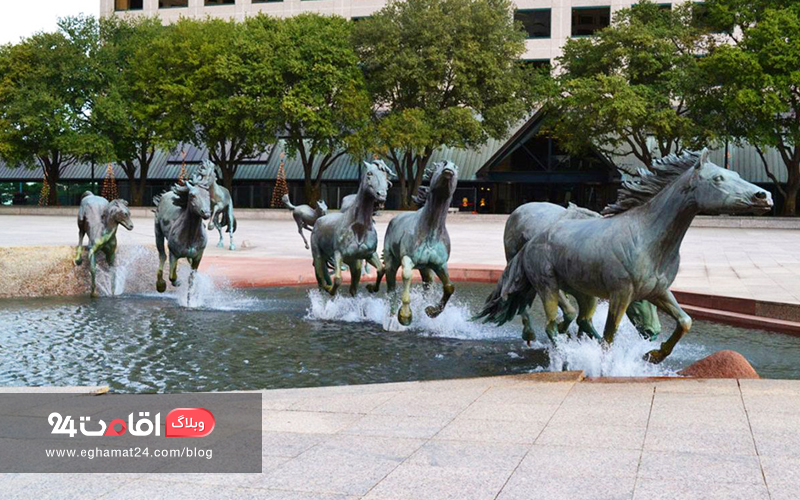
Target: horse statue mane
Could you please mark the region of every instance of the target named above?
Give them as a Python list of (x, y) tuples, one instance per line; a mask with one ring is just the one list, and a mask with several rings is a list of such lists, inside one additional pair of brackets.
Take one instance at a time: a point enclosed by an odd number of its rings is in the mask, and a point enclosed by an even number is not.
[[(704, 148), (703, 152), (694, 152), (688, 151), (679, 156), (672, 153), (655, 161), (647, 168), (640, 167), (633, 175), (631, 179), (624, 179), (618, 193), (618, 197), (616, 202), (605, 207), (601, 213), (605, 216), (614, 216), (646, 203), (685, 172), (696, 165), (707, 152)], [(620, 169), (624, 173), (630, 173)]]
[[(183, 209), (187, 207), (189, 191), (192, 186), (194, 186), (208, 190), (211, 187), (210, 180), (207, 176), (194, 175), (191, 180), (187, 181), (182, 185), (177, 183), (172, 186), (171, 191), (178, 196), (173, 201), (174, 205)], [(160, 195), (156, 203), (157, 205), (160, 200)]]

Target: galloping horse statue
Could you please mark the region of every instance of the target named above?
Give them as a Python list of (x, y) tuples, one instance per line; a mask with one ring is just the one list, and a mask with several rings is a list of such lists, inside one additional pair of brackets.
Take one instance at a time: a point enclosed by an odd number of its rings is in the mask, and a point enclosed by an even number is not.
[(189, 280), (189, 293), (191, 294), (194, 277), (203, 255), (207, 242), (207, 234), (204, 221), (211, 217), (211, 201), (209, 177), (196, 176), (182, 185), (175, 184), (171, 190), (155, 197), (154, 202), (157, 207), (155, 211), (155, 238), (159, 256), (159, 263), (156, 285), (158, 292), (165, 292), (166, 284), (163, 278), (163, 270), (166, 257), (164, 242), (166, 237), (169, 250), (170, 268), (169, 278), (173, 286), (178, 286), (177, 269), (178, 258), (187, 258), (192, 268)]
[[(383, 267), (377, 252), (377, 234), (374, 227), (373, 214), (376, 207), (385, 203), (390, 183), (388, 177), (393, 174), (389, 167), (380, 159), (370, 163), (366, 163), (355, 199), (345, 210), (321, 217), (315, 222), (311, 236), (311, 248), (317, 282), (321, 288), (334, 296), (342, 282), (342, 263), (347, 264), (351, 272), (350, 295), (356, 295), (361, 275), (362, 261), (366, 260), (381, 272)], [(332, 284), (328, 269), (331, 265), (334, 271), (334, 276)]]
[[(567, 209), (555, 204), (543, 202), (532, 202), (522, 205), (512, 212), (506, 223), (504, 233), (504, 246), (507, 262), (511, 261), (522, 249), (526, 243), (545, 231), (552, 225), (562, 219), (589, 219), (602, 217), (599, 213), (570, 204)], [(558, 330), (561, 334), (567, 331), (572, 321), (577, 318), (578, 334), (587, 334), (596, 339), (601, 338), (594, 328), (592, 321), (594, 309), (589, 310), (586, 303), (579, 303), (579, 311), (575, 310), (563, 291), (558, 292), (558, 305), (562, 312), (562, 321), (558, 326)], [(646, 301), (633, 301), (625, 312), (643, 338), (653, 340), (660, 334), (661, 324), (655, 306)], [(535, 338), (532, 319), (528, 308), (532, 303), (535, 296), (531, 296), (527, 305), (521, 306), (519, 313), (523, 323), (523, 331), (522, 338), (529, 343)], [(498, 317), (490, 316), (485, 308), (475, 318), (485, 318), (485, 322), (491, 321), (501, 325), (514, 318), (512, 313), (509, 317), (503, 314)], [(496, 297), (492, 296), (487, 300), (487, 304), (491, 304)]]
[(229, 250), (235, 250), (235, 246), (233, 240), (233, 234), (237, 228), (237, 222), (234, 216), (232, 197), (230, 193), (225, 187), (221, 186), (217, 183), (216, 166), (207, 159), (205, 159), (199, 173), (200, 176), (208, 179), (209, 188), (211, 197), (211, 216), (208, 225), (209, 230), (216, 228), (219, 233), (219, 240), (217, 244), (219, 248), (224, 247), (222, 227), (226, 227), (229, 237)]
[(561, 219), (526, 244), (508, 264), (495, 290), (484, 308), (489, 315), (516, 314), (538, 293), (543, 303), (547, 319), (546, 330), (550, 339), (556, 336), (559, 289), (570, 293), (589, 310), (594, 308), (597, 297), (610, 300), (603, 341), (611, 345), (623, 314), (634, 300), (647, 300), (677, 321), (672, 334), (660, 347), (647, 353), (644, 358), (653, 363), (659, 363), (669, 356), (677, 343), (691, 327), (692, 320), (682, 309), (669, 289), (678, 271), (680, 245), (694, 217), (699, 213), (721, 214), (769, 211), (773, 205), (770, 193), (744, 180), (736, 173), (719, 167), (708, 160), (708, 150), (688, 152), (680, 156), (670, 155), (656, 161), (647, 169), (640, 169), (634, 179), (624, 181), (615, 203), (606, 207), (603, 218)]
[(302, 230), (306, 230), (311, 231), (317, 219), (327, 214), (327, 206), (324, 200), (318, 200), (316, 209), (310, 206), (305, 204), (297, 206), (293, 205), (290, 200), (289, 195), (285, 194), (282, 198), (283, 203), (292, 213), (293, 218), (298, 228), (298, 232), (301, 236), (304, 242), (306, 250), (310, 247)]
[(447, 266), (450, 254), (450, 238), (445, 224), (449, 207), (457, 185), (458, 167), (450, 161), (435, 163), (430, 174), (430, 186), (421, 188), (416, 200), (422, 207), (414, 212), (400, 214), (392, 219), (388, 226), (384, 240), (384, 269), (378, 271), (376, 283), (367, 289), (371, 292), (378, 292), (383, 274), (386, 273), (387, 291), (392, 292), (395, 288), (397, 270), (402, 265), (403, 290), (401, 298), (402, 304), (398, 312), (398, 321), (405, 326), (411, 324), (410, 292), (413, 269), (418, 269), (426, 285), (432, 283), (434, 274), (439, 277), (443, 285), (443, 295), (438, 305), (426, 307), (426, 314), (430, 317), (437, 317), (443, 310), (454, 291), (454, 287), (449, 277)]
[(91, 297), (97, 297), (95, 281), (96, 269), (95, 254), (99, 251), (103, 252), (111, 272), (111, 293), (114, 294), (116, 275), (115, 271), (116, 235), (118, 224), (130, 231), (134, 228), (130, 216), (126, 200), (117, 199), (110, 202), (104, 197), (94, 195), (90, 190), (83, 193), (77, 219), (79, 231), (79, 240), (74, 261), (77, 266), (82, 264), (83, 241), (84, 235), (88, 235), (88, 254), (90, 266), (91, 282)]

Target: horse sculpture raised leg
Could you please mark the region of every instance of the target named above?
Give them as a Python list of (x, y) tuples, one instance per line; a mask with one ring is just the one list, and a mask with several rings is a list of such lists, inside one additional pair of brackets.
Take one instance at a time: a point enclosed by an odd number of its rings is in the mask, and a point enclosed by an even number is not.
[(216, 247), (222, 248), (224, 245), (222, 228), (225, 227), (229, 235), (229, 250), (235, 250), (235, 245), (233, 239), (233, 234), (237, 227), (237, 222), (234, 216), (232, 197), (230, 193), (225, 187), (221, 186), (217, 183), (217, 179), (216, 166), (207, 159), (203, 161), (202, 171), (208, 184), (211, 197), (211, 214), (208, 225), (209, 230), (216, 228), (219, 234), (219, 240)]
[[(539, 202), (531, 202), (518, 207), (509, 217), (506, 223), (504, 233), (504, 248), (507, 261), (512, 260), (528, 241), (535, 238), (561, 219), (585, 219), (600, 218), (601, 214), (570, 204), (568, 209), (551, 203)], [(557, 326), (557, 333), (565, 333), (577, 317), (578, 335), (585, 334), (597, 339), (603, 338), (595, 331), (592, 321), (597, 301), (592, 297), (576, 292), (572, 293), (578, 304), (578, 310), (575, 309), (563, 291), (558, 292), (558, 306), (562, 312), (562, 320)], [(652, 339), (660, 333), (661, 325), (654, 305), (646, 301), (632, 302), (626, 313), (643, 338)], [(535, 337), (532, 318), (530, 314), (529, 307), (535, 297), (530, 298), (529, 304), (521, 306), (519, 313), (523, 323), (523, 339), (530, 343)], [(502, 324), (511, 319), (505, 316), (498, 318), (488, 317), (484, 309), (475, 318)], [(494, 297), (490, 297), (486, 302), (491, 302)]]
[[(450, 252), (450, 241), (445, 222), (450, 204), (457, 185), (458, 167), (451, 162), (441, 162), (434, 165), (430, 172), (430, 187), (422, 187), (415, 201), (423, 207), (415, 212), (400, 214), (390, 221), (384, 240), (384, 267), (389, 293), (394, 291), (398, 266), (402, 266), (403, 290), (401, 296), (401, 306), (398, 313), (398, 321), (403, 325), (410, 325), (412, 318), (410, 303), (411, 281), (414, 269), (419, 269), (424, 283), (429, 287), (434, 275), (438, 276), (443, 285), (443, 295), (438, 305), (426, 307), (426, 314), (430, 317), (437, 317), (444, 309), (454, 291), (454, 286), (450, 280), (447, 268)], [(375, 284), (367, 289), (372, 292), (378, 292), (384, 272), (378, 272)]]
[(694, 217), (699, 213), (737, 213), (769, 211), (773, 205), (770, 193), (741, 179), (737, 173), (719, 167), (708, 161), (708, 150), (697, 153), (686, 153), (681, 156), (670, 155), (654, 162), (647, 170), (641, 169), (636, 179), (623, 182), (617, 202), (603, 210), (606, 217), (580, 220), (561, 219), (526, 244), (508, 264), (497, 287), (499, 291), (484, 308), (493, 318), (515, 313), (536, 294), (542, 299), (547, 318), (546, 332), (552, 337), (557, 331), (558, 294), (561, 289), (594, 302), (598, 296), (610, 302), (603, 336), (606, 343), (611, 344), (623, 315), (634, 300), (647, 300), (676, 320), (676, 329), (660, 347), (647, 353), (646, 359), (654, 363), (660, 362), (672, 352), (676, 344), (691, 327), (691, 319), (681, 308), (669, 289), (678, 271), (680, 245)]
[(324, 200), (318, 200), (316, 209), (306, 204), (297, 206), (291, 203), (288, 193), (282, 197), (283, 204), (291, 211), (300, 235), (304, 242), (306, 249), (309, 249), (309, 245), (304, 234), (303, 230), (312, 231), (314, 225), (317, 219), (327, 214), (327, 206)]
[[(366, 163), (355, 200), (343, 211), (323, 216), (316, 220), (311, 235), (311, 248), (316, 277), (319, 287), (334, 296), (342, 282), (342, 264), (347, 264), (351, 271), (351, 280), (350, 293), (355, 296), (361, 275), (362, 260), (366, 260), (381, 273), (383, 268), (377, 252), (377, 234), (374, 228), (373, 219), (374, 209), (385, 202), (388, 190), (391, 185), (387, 177), (393, 173), (383, 161), (377, 160), (371, 163)], [(334, 275), (332, 282), (328, 269), (330, 265), (333, 269)]]
[(166, 258), (164, 240), (166, 239), (169, 251), (169, 259), (170, 263), (169, 278), (173, 286), (179, 286), (177, 274), (177, 263), (180, 258), (187, 258), (192, 269), (189, 279), (189, 297), (191, 295), (195, 273), (199, 266), (207, 243), (207, 235), (204, 220), (210, 219), (211, 213), (208, 177), (200, 176), (186, 182), (184, 186), (176, 185), (169, 191), (153, 199), (157, 207), (155, 211), (155, 229), (156, 245), (159, 255), (156, 289), (160, 292), (166, 291), (166, 284), (163, 278), (163, 270)]
[(126, 201), (119, 199), (110, 202), (102, 197), (87, 191), (83, 193), (78, 215), (79, 241), (74, 262), (77, 266), (82, 264), (83, 241), (84, 235), (88, 235), (88, 255), (90, 264), (91, 284), (91, 296), (96, 298), (96, 253), (101, 250), (104, 254), (111, 273), (111, 295), (115, 294), (116, 278), (115, 258), (116, 248), (116, 232), (119, 224), (129, 230), (133, 230), (133, 224), (130, 218), (130, 213)]

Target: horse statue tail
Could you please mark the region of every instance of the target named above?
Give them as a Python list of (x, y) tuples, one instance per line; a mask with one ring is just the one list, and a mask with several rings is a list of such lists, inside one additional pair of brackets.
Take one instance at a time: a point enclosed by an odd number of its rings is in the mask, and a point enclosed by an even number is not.
[(289, 210), (293, 210), (296, 208), (290, 201), (289, 195), (285, 194), (281, 199), (283, 203)]
[[(218, 212), (217, 217), (218, 220), (214, 223), (219, 227), (230, 227), (231, 222), (226, 209), (222, 211)], [(232, 232), (236, 232), (237, 226), (237, 220), (234, 215), (232, 223)]]
[(472, 320), (482, 319), (484, 323), (489, 322), (501, 325), (511, 320), (521, 311), (532, 302), (535, 297), (536, 292), (526, 276), (524, 268), (524, 251), (519, 251), (516, 256), (509, 261), (502, 275), (495, 288), (486, 301), (481, 311)]
[(87, 198), (86, 197), (94, 195), (94, 193), (88, 190), (83, 193), (82, 192), (81, 199)]

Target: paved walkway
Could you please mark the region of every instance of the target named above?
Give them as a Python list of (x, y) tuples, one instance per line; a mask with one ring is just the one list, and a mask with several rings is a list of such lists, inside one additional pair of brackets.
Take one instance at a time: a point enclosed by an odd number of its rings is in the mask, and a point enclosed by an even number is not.
[[(691, 227), (687, 234), (681, 250), (682, 264), (673, 288), (679, 290), (707, 294), (800, 304), (800, 230)], [(280, 258), (305, 259), (310, 267), (310, 254), (304, 248), (293, 220), (240, 220), (235, 240), (240, 247), (234, 252), (215, 247), (217, 234), (210, 234), (210, 245), (205, 255), (224, 257)], [(502, 240), (504, 220), (501, 216), (453, 218), (448, 224), (452, 242), (451, 263), (500, 268), (505, 265)], [(14, 216), (2, 215), (0, 219), (1, 246), (75, 245), (78, 237), (73, 217), (43, 216)], [(119, 244), (153, 245), (153, 220), (148, 218), (137, 218), (132, 233), (120, 229)], [(386, 222), (378, 222), (377, 229), (381, 239), (385, 232)]]
[(0, 478), (3, 499), (54, 499), (249, 498), (295, 500), (371, 499), (376, 500), (737, 500), (795, 500), (800, 487), (800, 381), (752, 380), (645, 380), (623, 383), (545, 382), (538, 375), (270, 391), (263, 392), (263, 474), (149, 474), (145, 475), (17, 474)]

